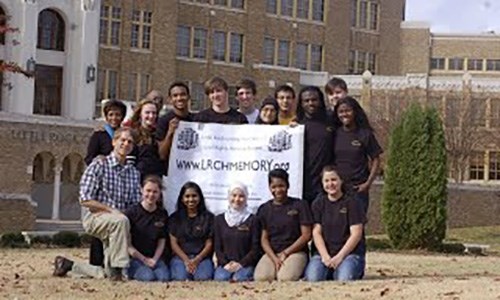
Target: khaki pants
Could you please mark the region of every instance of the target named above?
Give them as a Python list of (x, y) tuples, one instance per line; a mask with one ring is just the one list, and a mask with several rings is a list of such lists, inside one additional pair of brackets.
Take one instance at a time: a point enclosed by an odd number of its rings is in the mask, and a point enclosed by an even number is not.
[(120, 213), (112, 212), (114, 213), (106, 213), (94, 214), (88, 213), (84, 218), (82, 224), (85, 232), (100, 239), (103, 243), (104, 251), (104, 263), (105, 269), (98, 266), (94, 266), (84, 263), (74, 263), (72, 270), (72, 275), (99, 278), (104, 278), (105, 274), (109, 276), (109, 268), (126, 268), (129, 263), (128, 247), (130, 236), (130, 223), (126, 216)]
[(302, 252), (297, 252), (299, 253), (294, 253), (287, 257), (280, 269), (276, 273), (276, 269), (274, 264), (270, 257), (266, 254), (260, 259), (256, 267), (254, 274), (254, 281), (271, 281), (276, 279), (280, 281), (295, 281), (299, 280), (303, 273), (307, 263), (308, 258), (306, 253)]

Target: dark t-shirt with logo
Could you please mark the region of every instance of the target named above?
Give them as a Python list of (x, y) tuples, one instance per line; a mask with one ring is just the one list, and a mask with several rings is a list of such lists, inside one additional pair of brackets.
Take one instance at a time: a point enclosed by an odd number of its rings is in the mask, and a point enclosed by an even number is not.
[(214, 226), (214, 247), (218, 265), (223, 266), (231, 261), (235, 261), (239, 263), (244, 267), (251, 266), (255, 266), (260, 258), (260, 235), (256, 216), (252, 215), (247, 218), (243, 223), (238, 226), (229, 227), (223, 213), (215, 217)]
[(383, 151), (371, 130), (361, 128), (350, 131), (346, 131), (342, 126), (335, 131), (334, 154), (336, 167), (339, 174), (344, 181), (351, 184), (359, 184), (365, 182), (369, 176), (369, 158), (373, 159), (382, 153)]
[(175, 111), (170, 111), (165, 115), (163, 116), (158, 119), (157, 125), (155, 133), (155, 138), (159, 141), (163, 140), (165, 138), (169, 128), (169, 124), (171, 120), (177, 117), (179, 120), (184, 121), (192, 121), (194, 115), (192, 113), (188, 113), (188, 115), (184, 117), (177, 116), (174, 112)]
[(230, 124), (248, 124), (248, 121), (245, 115), (232, 108), (230, 108), (228, 112), (224, 113), (218, 113), (211, 108), (207, 109), (203, 110), (194, 116), (193, 119), (194, 122), (207, 123)]
[[(328, 252), (330, 256), (336, 255), (344, 246), (350, 235), (350, 226), (365, 223), (365, 216), (360, 203), (353, 198), (345, 194), (341, 198), (336, 201), (330, 201), (325, 194), (321, 194), (312, 204), (312, 213), (315, 224), (320, 224), (323, 238)], [(351, 253), (360, 255), (364, 255), (364, 234), (362, 239)], [(314, 254), (319, 254), (317, 250), (313, 248)]]
[(132, 245), (142, 254), (147, 257), (153, 257), (157, 247), (159, 239), (166, 238), (166, 247), (169, 248), (168, 235), (168, 213), (162, 208), (158, 208), (152, 212), (146, 211), (140, 203), (139, 203), (126, 210), (126, 215), (130, 222), (131, 228), (131, 237)]
[[(275, 204), (272, 199), (260, 206), (257, 214), (261, 228), (267, 230), (269, 240), (271, 247), (276, 254), (284, 250), (295, 242), (301, 235), (301, 225), (311, 226), (313, 222), (308, 202), (295, 198), (289, 197), (285, 203), (281, 204)], [(308, 252), (307, 244), (301, 251)]]
[(213, 214), (207, 211), (203, 212), (192, 218), (188, 217), (185, 213), (181, 213), (178, 210), (169, 217), (169, 231), (173, 236), (177, 238), (177, 241), (181, 249), (188, 255), (196, 255), (202, 251), (205, 245), (206, 240), (212, 238), (213, 234), (213, 222), (214, 218)]

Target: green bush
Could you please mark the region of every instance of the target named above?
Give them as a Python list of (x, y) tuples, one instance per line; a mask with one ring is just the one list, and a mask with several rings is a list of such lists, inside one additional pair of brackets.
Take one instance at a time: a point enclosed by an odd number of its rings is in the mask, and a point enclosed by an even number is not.
[(401, 120), (394, 129), (390, 138), (382, 201), (382, 219), (393, 247), (400, 249), (439, 249), (445, 236), (446, 226), (446, 213), (447, 183), (445, 137), (441, 121), (436, 109), (423, 108), (417, 104), (413, 104), (403, 115)]
[(82, 246), (81, 245), (81, 239), (79, 234), (75, 232), (67, 231), (63, 231), (56, 233), (52, 238), (52, 243), (55, 245), (59, 246), (73, 248)]
[(1, 236), (0, 241), (0, 245), (1, 247), (12, 248), (28, 248), (29, 246), (26, 241), (24, 236), (20, 233), (6, 233)]
[(32, 246), (33, 245), (43, 245), (50, 246), (52, 243), (52, 237), (48, 235), (39, 235), (41, 236), (36, 236), (32, 237), (30, 242)]
[(81, 245), (84, 247), (86, 247), (90, 246), (91, 242), (93, 237), (90, 235), (85, 233), (81, 235), (80, 234)]

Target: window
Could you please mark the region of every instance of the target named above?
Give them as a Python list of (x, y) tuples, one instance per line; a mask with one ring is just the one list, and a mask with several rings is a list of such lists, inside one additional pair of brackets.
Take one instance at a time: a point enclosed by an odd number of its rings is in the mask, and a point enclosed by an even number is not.
[(377, 70), (377, 57), (376, 53), (367, 52), (356, 50), (350, 50), (348, 60), (348, 74), (362, 74), (365, 70), (369, 70), (373, 74), (375, 74)]
[(487, 99), (483, 98), (473, 98), (472, 100), (471, 98), (470, 108), (471, 118), (471, 122), (473, 126), (485, 127), (486, 125), (486, 105)]
[(452, 97), (447, 97), (445, 100), (445, 125), (449, 127), (455, 127), (459, 125), (460, 105), (460, 99)]
[(222, 31), (215, 31), (213, 35), (213, 46), (212, 55), (214, 60), (219, 61), (225, 61), (226, 59), (226, 33)]
[(369, 53), (367, 54), (368, 56), (366, 65), (367, 69), (368, 70), (373, 74), (377, 73), (376, 72), (376, 54), (372, 53)]
[(279, 0), (267, 0), (266, 7), (266, 12), (272, 14), (277, 14), (277, 1)]
[(445, 68), (445, 58), (431, 58), (430, 66), (431, 70), (444, 70)]
[(207, 30), (202, 28), (195, 28), (194, 30), (193, 43), (193, 57), (196, 58), (205, 59), (206, 57), (207, 43)]
[(148, 74), (134, 73), (130, 73), (128, 77), (128, 83), (127, 100), (133, 101), (137, 101), (150, 90), (150, 80), (151, 76)]
[(358, 51), (357, 56), (357, 72), (355, 73), (362, 74), (366, 69), (366, 64), (365, 66), (366, 58), (366, 53), (364, 52)]
[(304, 19), (308, 19), (309, 17), (309, 0), (297, 0), (296, 5), (296, 17), (299, 18)]
[(490, 151), (488, 156), (489, 160), (489, 168), (488, 179), (491, 180), (500, 180), (500, 152), (492, 151)]
[(358, 4), (358, 0), (352, 0), (351, 3), (351, 25), (352, 27), (356, 27), (357, 26), (357, 22)]
[(324, 16), (324, 0), (312, 0), (312, 19), (316, 21), (320, 21), (323, 22)]
[(60, 14), (55, 11), (51, 9), (45, 9), (39, 13), (38, 24), (37, 48), (41, 49), (48, 50), (64, 51), (65, 37), (65, 25), (63, 20)]
[(281, 0), (281, 15), (283, 16), (287, 16), (292, 17), (293, 15), (293, 4), (294, 0)]
[(485, 179), (484, 174), (485, 176), (484, 170), (485, 168), (484, 153), (478, 152), (473, 152), (470, 157), (469, 160), (469, 179), (472, 180), (483, 180)]
[(371, 2), (370, 4), (369, 17), (369, 29), (372, 30), (377, 30), (378, 28), (378, 4), (376, 3)]
[(496, 128), (496, 129), (500, 128), (500, 98), (492, 98), (491, 100), (490, 98), (490, 102), (491, 108), (490, 106), (491, 111), (490, 120), (490, 127), (492, 128)]
[(129, 75), (128, 82), (128, 86), (127, 99), (133, 101), (134, 101), (140, 98), (140, 95), (138, 98), (137, 87), (137, 83), (139, 75), (140, 74), (134, 73), (130, 73)]
[(177, 43), (176, 54), (177, 56), (186, 57), (190, 57), (190, 39), (191, 31), (189, 27), (185, 26), (178, 26), (177, 29)]
[(313, 71), (321, 71), (322, 69), (322, 46), (320, 45), (313, 45), (315, 44), (311, 45), (311, 54), (310, 69)]
[(278, 60), (277, 64), (280, 66), (288, 67), (290, 65), (289, 64), (290, 42), (285, 40), (279, 40), (278, 51)]
[(264, 40), (264, 46), (263, 44), (264, 49), (263, 58), (263, 63), (266, 64), (273, 65), (275, 60), (275, 40), (271, 38), (267, 38), (267, 36)]
[(355, 50), (351, 50), (349, 51), (348, 64), (348, 73), (350, 74), (354, 74), (356, 69), (356, 52)]
[(35, 72), (35, 89), (33, 105), (33, 114), (50, 115), (61, 115), (62, 92), (63, 80), (63, 68), (59, 67), (42, 65), (36, 65)]
[(240, 9), (244, 9), (244, 0), (231, 0), (231, 8)]
[(104, 69), (99, 69), (98, 74), (97, 83), (98, 81), (97, 97), (97, 101), (100, 106), (101, 99), (116, 99), (118, 95), (118, 72), (116, 71)]
[(191, 111), (199, 111), (203, 109), (204, 105), (205, 94), (204, 87), (202, 83), (192, 82), (190, 87), (191, 91), (191, 103), (190, 107)]
[(488, 59), (486, 63), (486, 70), (489, 71), (500, 71), (500, 59)]
[(367, 26), (368, 8), (368, 3), (365, 1), (361, 1), (360, 4), (359, 19), (358, 26), (362, 28), (366, 28)]
[(214, 0), (213, 4), (214, 2), (214, 6), (215, 5), (227, 6), (228, 2), (228, 0)]
[(230, 62), (235, 63), (242, 63), (243, 61), (243, 35), (241, 34), (235, 33), (231, 33), (230, 36)]
[(467, 69), (469, 70), (482, 71), (483, 67), (483, 60), (481, 59), (468, 59), (467, 64)]
[(448, 62), (448, 69), (451, 70), (463, 70), (464, 66), (464, 59), (462, 58), (450, 58)]
[(295, 67), (301, 69), (306, 70), (307, 68), (307, 60), (308, 44), (301, 43), (297, 43), (295, 49)]
[(104, 5), (101, 6), (100, 19), (100, 29), (99, 40), (100, 44), (105, 45), (119, 46), (120, 42), (121, 15), (121, 7), (108, 6)]
[(351, 0), (351, 26), (354, 27), (377, 31), (379, 26), (379, 5), (378, 1), (374, 0)]
[(152, 18), (152, 12), (146, 11), (134, 10), (132, 14), (131, 39), (131, 48), (151, 49), (151, 40)]

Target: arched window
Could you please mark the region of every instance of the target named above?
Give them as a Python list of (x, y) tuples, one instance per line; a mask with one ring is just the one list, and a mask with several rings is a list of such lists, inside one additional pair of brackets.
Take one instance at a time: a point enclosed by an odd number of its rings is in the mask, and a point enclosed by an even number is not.
[(48, 50), (64, 51), (65, 37), (65, 26), (64, 21), (60, 14), (55, 11), (51, 9), (46, 9), (40, 12), (38, 22), (38, 33), (37, 48), (41, 49)]
[(79, 154), (75, 153), (71, 153), (64, 158), (62, 166), (63, 167), (62, 172), (61, 181), (64, 183), (79, 184), (80, 179), (85, 167), (84, 165), (83, 158)]
[(51, 152), (41, 152), (36, 155), (33, 162), (33, 167), (32, 180), (36, 183), (53, 183), (54, 179), (55, 171), (54, 169), (55, 165), (55, 159)]
[[(0, 7), (0, 27), (3, 27), (7, 25), (7, 17), (5, 13), (5, 12), (1, 6)], [(5, 44), (5, 33), (0, 33), (0, 44), (3, 45)]]

